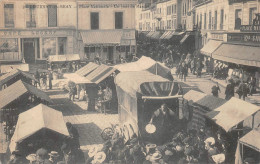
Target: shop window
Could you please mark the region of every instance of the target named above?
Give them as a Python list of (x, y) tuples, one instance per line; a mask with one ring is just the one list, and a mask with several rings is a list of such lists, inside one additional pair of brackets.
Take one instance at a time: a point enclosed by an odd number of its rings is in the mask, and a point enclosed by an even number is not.
[(92, 31), (94, 29), (99, 29), (99, 13), (97, 12), (91, 12), (90, 16), (92, 17), (90, 19), (91, 23), (91, 27)]
[(108, 48), (107, 47), (103, 47), (103, 52), (106, 53), (108, 52)]
[(95, 53), (95, 47), (91, 47), (90, 50), (91, 53)]
[(250, 8), (249, 13), (249, 24), (252, 25), (253, 23), (253, 21), (256, 17), (257, 9), (255, 6), (254, 8)]
[(58, 54), (61, 55), (66, 54), (67, 40), (67, 38), (65, 37), (61, 37), (59, 38), (58, 39), (58, 45), (59, 49), (58, 50)]
[(48, 27), (57, 27), (57, 5), (48, 5)]
[(116, 51), (120, 52), (120, 46), (116, 46)]
[(121, 46), (120, 48), (120, 52), (125, 52), (125, 46)]
[(89, 60), (90, 56), (90, 48), (88, 47), (84, 47), (85, 57), (87, 57)]
[(115, 29), (123, 29), (123, 12), (115, 12)]
[(56, 55), (56, 38), (43, 38), (42, 41), (42, 52), (43, 58), (48, 58), (48, 56), (55, 55)]
[(223, 30), (224, 18), (224, 9), (221, 9), (220, 23), (220, 30)]
[(235, 12), (235, 29), (240, 29), (241, 23), (242, 19), (241, 21), (242, 15), (242, 10), (240, 9), (236, 9)]
[(27, 28), (36, 27), (36, 21), (35, 17), (36, 13), (35, 14), (36, 10), (36, 6), (34, 5), (26, 5), (26, 26)]
[(5, 26), (6, 28), (10, 28), (14, 27), (14, 4), (4, 4), (4, 18)]
[(130, 52), (130, 46), (126, 46), (125, 48), (126, 52)]
[(17, 60), (19, 59), (18, 48), (18, 39), (0, 39), (0, 60)]

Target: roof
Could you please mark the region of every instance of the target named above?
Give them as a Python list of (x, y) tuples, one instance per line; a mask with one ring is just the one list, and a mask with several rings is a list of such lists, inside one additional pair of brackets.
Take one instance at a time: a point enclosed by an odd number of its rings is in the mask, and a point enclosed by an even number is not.
[(31, 136), (37, 132), (43, 129), (48, 129), (52, 131), (60, 134), (64, 136), (70, 136), (63, 118), (62, 112), (53, 109), (45, 105), (41, 104), (40, 104), (20, 114), (19, 115), (14, 134), (11, 140), (10, 149), (12, 153), (12, 149), (14, 149), (13, 144), (14, 146), (16, 142), (20, 142), (25, 139)]
[(98, 67), (99, 65), (95, 63), (91, 62), (89, 63), (75, 72), (77, 74), (81, 76), (86, 76), (87, 75)]
[(32, 80), (37, 81), (31, 74), (24, 72), (18, 69), (14, 69), (14, 70), (1, 76), (0, 79), (0, 86), (3, 85), (8, 82), (8, 81), (14, 79), (12, 78), (19, 76), (17, 75), (21, 75)]
[(202, 54), (206, 55), (211, 57), (213, 52), (221, 45), (223, 41), (214, 40), (210, 40), (208, 43), (207, 42), (200, 51)]
[(186, 93), (183, 97), (185, 99), (189, 101), (193, 101), (194, 104), (203, 107), (207, 111), (211, 111), (226, 103), (227, 101), (223, 99), (215, 97), (215, 96), (204, 94), (206, 93), (199, 92), (194, 90), (190, 90), (190, 91)]
[(136, 71), (142, 71), (146, 70), (154, 74), (156, 74), (165, 78), (172, 80), (170, 77), (171, 76), (171, 72), (169, 68), (163, 65), (162, 63), (158, 62), (157, 62), (151, 58), (150, 57), (142, 56), (138, 61), (129, 63), (122, 64), (116, 65), (113, 67), (115, 68), (121, 72)]
[(214, 52), (213, 51), (212, 57), (215, 59), (233, 63), (238, 64), (250, 66), (260, 67), (260, 47), (249, 46), (243, 45), (239, 45), (224, 43)]
[(252, 130), (251, 131), (241, 138), (240, 137), (239, 142), (251, 148), (256, 150), (256, 151), (260, 152), (260, 139), (259, 141), (260, 135), (260, 128), (256, 128)]
[(1, 91), (0, 92), (0, 109), (4, 108), (5, 107), (14, 101), (21, 96), (27, 93), (28, 92), (36, 96), (37, 97), (49, 102), (53, 102), (52, 101), (46, 93), (41, 90), (36, 88), (33, 86), (19, 80), (13, 84), (9, 86), (5, 89)]
[(64, 77), (71, 81), (72, 81), (77, 84), (86, 84), (93, 83), (85, 77), (83, 76), (81, 76), (75, 73), (70, 73), (68, 74), (64, 74)]
[(48, 57), (48, 61), (51, 62), (61, 62), (72, 61), (76, 61), (80, 60), (80, 58), (79, 54), (66, 54), (64, 55), (52, 55)]
[(102, 64), (103, 65), (98, 66), (96, 69), (86, 76), (86, 80), (87, 79), (92, 82), (97, 84), (99, 83), (109, 76), (114, 72), (116, 71), (116, 69), (112, 67), (110, 67), (106, 65)]
[(88, 31), (81, 31), (81, 34), (83, 41), (84, 44), (88, 45), (105, 44), (118, 45), (120, 44), (123, 33), (123, 30), (90, 30)]
[(212, 120), (217, 124), (223, 128), (226, 132), (230, 131), (232, 128), (244, 120), (258, 111), (260, 107), (257, 106), (242, 100), (232, 97), (231, 99), (224, 104), (220, 106), (214, 110), (206, 114), (206, 116)]
[(115, 83), (117, 87), (121, 87), (120, 88), (134, 97), (136, 97), (136, 93), (140, 93), (146, 96), (163, 96), (163, 97), (167, 96), (171, 96), (177, 94), (179, 90), (178, 85), (177, 87), (178, 84), (168, 80), (168, 79), (162, 77), (157, 75), (155, 75), (147, 71), (140, 71), (136, 72), (122, 72), (117, 75), (115, 79)]

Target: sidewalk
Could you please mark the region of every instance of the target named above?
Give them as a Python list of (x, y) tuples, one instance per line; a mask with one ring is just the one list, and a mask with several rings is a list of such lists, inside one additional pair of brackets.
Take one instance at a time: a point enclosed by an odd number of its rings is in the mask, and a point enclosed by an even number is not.
[[(187, 78), (186, 77), (186, 82), (182, 81), (184, 83), (205, 93), (210, 95), (212, 94), (211, 91), (212, 86), (216, 84), (216, 82), (218, 82), (221, 90), (219, 94), (219, 97), (224, 99), (225, 97), (225, 89), (227, 84), (226, 84), (224, 80), (213, 79), (210, 75), (206, 75), (205, 72), (202, 72), (202, 76), (203, 77), (199, 78), (189, 72)], [(246, 97), (246, 101), (256, 105), (260, 106), (260, 93), (258, 93), (251, 96)], [(181, 79), (178, 78), (175, 73), (176, 69), (177, 68), (173, 68), (171, 71), (174, 80), (181, 82)], [(239, 95), (235, 94), (235, 97), (238, 98), (238, 96)]]

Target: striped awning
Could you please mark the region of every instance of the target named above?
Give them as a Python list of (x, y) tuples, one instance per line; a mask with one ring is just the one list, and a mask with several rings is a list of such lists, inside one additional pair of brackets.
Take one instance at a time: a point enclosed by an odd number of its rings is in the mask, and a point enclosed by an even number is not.
[(159, 31), (155, 31), (153, 35), (150, 37), (153, 39), (159, 39), (161, 35), (161, 32)]
[(166, 31), (162, 34), (164, 35), (161, 35), (160, 39), (164, 39), (167, 35), (171, 33), (171, 31)]
[(75, 72), (77, 74), (81, 76), (86, 76), (98, 67), (99, 65), (96, 64), (92, 62), (89, 63)]
[(40, 90), (33, 86), (19, 80), (15, 83), (11, 85), (5, 89), (1, 91), (0, 92), (0, 109), (2, 109), (4, 108), (15, 100), (28, 92), (34, 95), (39, 98), (43, 99), (44, 100), (52, 103), (52, 101), (46, 93), (41, 90)]
[(170, 39), (174, 36), (180, 36), (184, 34), (184, 32), (179, 32), (173, 31), (167, 35), (164, 39)]
[(98, 67), (92, 72), (88, 75), (86, 77), (88, 80), (96, 84), (100, 83), (102, 81), (112, 74), (112, 73), (116, 71), (116, 69), (112, 67), (110, 67), (106, 65), (103, 64)]
[(155, 32), (156, 31), (151, 31), (145, 36), (147, 37), (151, 37)]
[(101, 45), (99, 44), (106, 45), (120, 45), (121, 40), (123, 33), (123, 31), (121, 30), (90, 30), (88, 31), (81, 31), (81, 34), (83, 42), (86, 46), (91, 45), (89, 46)]

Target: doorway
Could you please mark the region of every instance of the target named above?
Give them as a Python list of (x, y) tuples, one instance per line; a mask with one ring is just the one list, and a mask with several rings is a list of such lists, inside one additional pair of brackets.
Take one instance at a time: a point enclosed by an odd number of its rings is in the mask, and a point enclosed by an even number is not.
[(22, 39), (22, 50), (24, 57), (25, 62), (28, 63), (35, 63), (36, 55), (38, 56), (39, 43), (39, 39), (37, 38), (26, 38)]
[(109, 46), (108, 49), (108, 58), (109, 62), (113, 63), (113, 49), (114, 47), (113, 46)]

